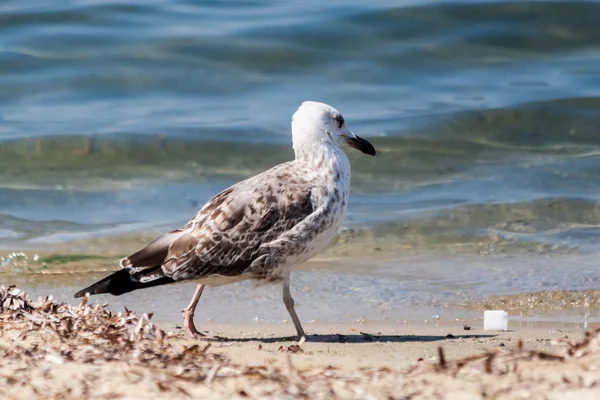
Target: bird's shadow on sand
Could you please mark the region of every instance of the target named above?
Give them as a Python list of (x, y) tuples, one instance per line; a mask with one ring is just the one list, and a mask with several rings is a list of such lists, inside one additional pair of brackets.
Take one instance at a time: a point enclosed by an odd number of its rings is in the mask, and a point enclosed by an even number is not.
[[(309, 335), (306, 342), (311, 343), (371, 343), (375, 342), (386, 343), (390, 342), (397, 343), (424, 342), (431, 342), (463, 339), (478, 339), (495, 337), (497, 335), (489, 334), (478, 334), (450, 335), (441, 336), (433, 335), (383, 335), (375, 334), (361, 333), (359, 334), (353, 334), (345, 335), (339, 334)], [(239, 338), (215, 337), (210, 341), (217, 342), (236, 342), (240, 343), (247, 342), (277, 343), (282, 342), (291, 342), (296, 343), (298, 339), (294, 336), (282, 336), (280, 337), (271, 337), (263, 338), (257, 337)]]

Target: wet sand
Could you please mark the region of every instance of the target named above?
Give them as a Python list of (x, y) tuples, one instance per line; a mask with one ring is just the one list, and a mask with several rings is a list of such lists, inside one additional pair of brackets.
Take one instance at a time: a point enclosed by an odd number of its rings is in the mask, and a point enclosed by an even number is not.
[(569, 310), (583, 317), (592, 313), (596, 314), (600, 308), (600, 290), (559, 290), (549, 291), (545, 291), (520, 293), (511, 295), (498, 295), (475, 301), (463, 304), (464, 308), (481, 311), (493, 309), (502, 309), (508, 312), (513, 312), (519, 315), (526, 315), (534, 312), (538, 314), (551, 314), (564, 313)]
[[(405, 254), (393, 261), (388, 253), (373, 257), (343, 257), (326, 253), (296, 268), (292, 275), (291, 288), (301, 320), (305, 323), (346, 323), (353, 322), (399, 324), (408, 322), (446, 323), (465, 318), (480, 318), (485, 309), (504, 309), (519, 321), (546, 321), (588, 324), (600, 322), (600, 305), (598, 298), (597, 258), (590, 255), (550, 256), (546, 257), (446, 256), (431, 254)], [(73, 293), (100, 279), (118, 267), (118, 253), (41, 253), (27, 252), (28, 260), (13, 260), (0, 269), (0, 283), (17, 285), (35, 297), (52, 293), (55, 299), (77, 305)], [(199, 322), (236, 323), (278, 323), (290, 319), (281, 301), (281, 285), (255, 285), (252, 281), (205, 290), (195, 315)], [(93, 297), (94, 302), (110, 304), (113, 309), (120, 310), (124, 307), (154, 314), (155, 321), (178, 321), (180, 310), (188, 304), (194, 291), (194, 282), (158, 287), (118, 296), (104, 295)]]

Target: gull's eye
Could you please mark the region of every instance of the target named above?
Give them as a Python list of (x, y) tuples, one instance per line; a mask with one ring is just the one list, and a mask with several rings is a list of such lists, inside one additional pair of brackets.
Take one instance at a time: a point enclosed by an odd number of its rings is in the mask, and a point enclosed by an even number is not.
[(335, 118), (337, 125), (337, 127), (341, 129), (344, 123), (344, 119), (341, 115), (337, 115)]

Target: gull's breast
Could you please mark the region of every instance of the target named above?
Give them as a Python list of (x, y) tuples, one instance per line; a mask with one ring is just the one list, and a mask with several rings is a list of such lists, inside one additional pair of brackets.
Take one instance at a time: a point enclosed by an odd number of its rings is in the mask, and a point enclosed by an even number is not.
[(304, 249), (292, 259), (287, 260), (286, 264), (291, 265), (299, 264), (305, 262), (326, 248), (340, 227), (345, 217), (347, 207), (348, 191), (341, 187), (336, 187), (321, 200), (327, 203), (326, 211), (323, 216), (319, 220), (315, 222), (311, 237), (305, 241)]

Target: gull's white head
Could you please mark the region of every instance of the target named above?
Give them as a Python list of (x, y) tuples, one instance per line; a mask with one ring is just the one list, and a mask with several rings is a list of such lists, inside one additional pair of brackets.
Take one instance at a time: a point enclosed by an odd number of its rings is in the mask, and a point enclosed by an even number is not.
[(373, 146), (366, 140), (359, 137), (350, 131), (341, 113), (334, 108), (326, 104), (312, 101), (304, 101), (294, 114), (292, 118), (292, 133), (294, 150), (297, 158), (310, 157), (312, 153), (316, 153), (325, 148), (331, 148), (335, 149), (344, 144), (354, 148), (366, 154), (375, 156), (376, 152)]

